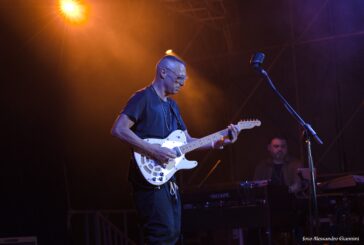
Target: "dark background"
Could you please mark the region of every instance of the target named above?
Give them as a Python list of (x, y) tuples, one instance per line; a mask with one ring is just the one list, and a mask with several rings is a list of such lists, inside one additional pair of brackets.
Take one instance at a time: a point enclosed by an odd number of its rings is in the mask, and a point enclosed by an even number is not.
[(201, 137), (221, 129), (241, 119), (258, 118), (263, 122), (261, 127), (243, 131), (237, 143), (221, 151), (192, 153), (187, 157), (199, 160), (199, 167), (179, 174), (181, 188), (192, 188), (199, 185), (218, 159), (223, 160), (203, 185), (221, 184), (252, 179), (255, 166), (265, 155), (267, 141), (272, 134), (281, 133), (287, 135), (291, 154), (304, 159), (300, 128), (267, 85), (249, 66), (250, 55), (259, 50), (267, 55), (264, 65), (277, 87), (292, 105), (315, 129), (324, 141), (324, 145), (313, 144), (313, 155), (319, 174), (358, 173), (364, 170), (362, 157), (364, 130), (364, 87), (362, 70), (364, 55), (364, 4), (361, 0), (301, 1), (288, 0), (272, 1), (267, 0), (251, 1), (228, 0), (204, 1), (123, 1), (119, 0), (89, 1), (90, 11), (88, 23), (76, 26), (68, 23), (60, 16), (56, 1), (30, 0), (1, 0), (0, 5), (0, 56), (2, 153), (0, 175), (1, 206), (0, 236), (38, 235), (44, 244), (64, 244), (67, 209), (120, 209), (132, 207), (127, 176), (129, 148), (110, 135), (110, 129), (120, 110), (134, 91), (148, 85), (152, 81), (156, 63), (167, 49), (172, 49), (186, 61), (190, 80), (176, 98), (191, 136)]

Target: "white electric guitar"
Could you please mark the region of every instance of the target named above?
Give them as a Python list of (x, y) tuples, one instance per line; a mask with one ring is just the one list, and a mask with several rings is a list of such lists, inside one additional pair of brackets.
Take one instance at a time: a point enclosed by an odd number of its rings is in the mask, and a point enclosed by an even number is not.
[[(166, 139), (160, 139), (148, 138), (144, 140), (151, 144), (158, 144), (169, 149), (173, 149), (176, 153), (177, 157), (165, 163), (161, 163), (149, 157), (143, 153), (137, 150), (134, 151), (134, 156), (137, 164), (144, 178), (152, 185), (161, 185), (167, 182), (178, 170), (185, 169), (191, 169), (197, 166), (197, 161), (190, 161), (185, 158), (185, 154), (210, 143), (219, 140), (223, 137), (230, 137), (228, 128), (189, 143), (187, 143), (186, 136), (184, 132), (180, 130), (174, 130)], [(238, 128), (239, 132), (244, 129), (250, 129), (256, 126), (260, 126), (261, 122), (258, 120), (246, 120), (238, 122), (235, 126)], [(166, 167), (162, 167), (163, 164)]]

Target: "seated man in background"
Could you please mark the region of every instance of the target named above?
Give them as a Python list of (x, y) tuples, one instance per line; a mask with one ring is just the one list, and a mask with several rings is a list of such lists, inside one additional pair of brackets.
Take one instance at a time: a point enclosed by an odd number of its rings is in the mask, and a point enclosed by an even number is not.
[(302, 190), (302, 186), (301, 181), (297, 173), (297, 169), (303, 167), (303, 164), (298, 160), (288, 155), (288, 148), (287, 141), (284, 137), (280, 136), (274, 136), (270, 141), (267, 148), (270, 155), (270, 157), (261, 162), (255, 169), (254, 180), (270, 180), (270, 184), (276, 186), (287, 186), (290, 193), (296, 193)]
[(297, 172), (299, 168), (302, 168), (302, 163), (288, 154), (288, 147), (286, 138), (282, 136), (273, 136), (269, 142), (267, 149), (269, 154), (268, 158), (264, 160), (256, 167), (254, 177), (255, 180), (268, 180), (269, 182), (268, 196), (270, 209), (270, 216), (272, 232), (268, 233), (272, 236), (265, 241), (272, 244), (302, 244), (302, 237), (303, 231), (302, 224), (304, 224), (305, 210), (300, 210), (295, 207), (294, 202), (291, 195), (299, 193), (304, 189), (300, 178)]

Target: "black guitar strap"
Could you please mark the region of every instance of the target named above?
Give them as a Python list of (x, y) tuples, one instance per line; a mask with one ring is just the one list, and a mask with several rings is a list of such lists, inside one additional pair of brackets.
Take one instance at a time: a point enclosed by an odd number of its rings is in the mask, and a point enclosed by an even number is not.
[(173, 114), (175, 117), (177, 121), (177, 123), (178, 129), (182, 130), (182, 124), (180, 120), (180, 118), (176, 112), (175, 109), (170, 102), (169, 98), (168, 101), (168, 102), (171, 109), (173, 113)]

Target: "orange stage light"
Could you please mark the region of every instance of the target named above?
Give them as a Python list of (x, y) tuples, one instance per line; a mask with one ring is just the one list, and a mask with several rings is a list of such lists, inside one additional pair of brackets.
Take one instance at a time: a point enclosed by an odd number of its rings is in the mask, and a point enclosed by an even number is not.
[(79, 0), (59, 0), (59, 7), (60, 11), (66, 20), (72, 23), (76, 24), (80, 24), (85, 23), (88, 17), (88, 10), (87, 5), (83, 3)]
[(169, 49), (165, 51), (165, 54), (168, 55), (173, 55), (174, 53), (172, 49)]

